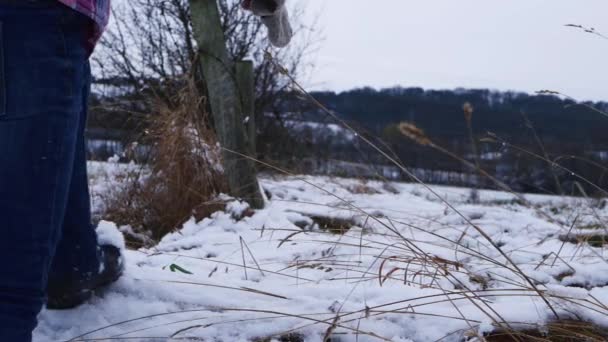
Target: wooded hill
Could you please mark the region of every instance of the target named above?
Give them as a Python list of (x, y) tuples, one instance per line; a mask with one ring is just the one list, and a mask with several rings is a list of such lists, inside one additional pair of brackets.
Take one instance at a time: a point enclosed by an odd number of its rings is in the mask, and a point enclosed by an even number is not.
[[(380, 90), (369, 88), (363, 88), (339, 93), (327, 92), (314, 92), (314, 96), (345, 119), (355, 121), (379, 134), (387, 125), (404, 121), (412, 122), (425, 130), (430, 137), (437, 139), (458, 139), (467, 136), (467, 127), (464, 119), (462, 107), (465, 102), (469, 102), (474, 108), (473, 121), (473, 129), (476, 135), (491, 131), (513, 142), (528, 142), (530, 137), (521, 112), (526, 114), (532, 122), (534, 128), (546, 144), (559, 143), (581, 144), (591, 149), (608, 147), (608, 118), (580, 104), (554, 96), (544, 95), (532, 95), (515, 92), (501, 92), (484, 89), (474, 90), (459, 89), (455, 90), (425, 90), (421, 88), (391, 88)], [(604, 111), (608, 110), (608, 103), (585, 103)]]

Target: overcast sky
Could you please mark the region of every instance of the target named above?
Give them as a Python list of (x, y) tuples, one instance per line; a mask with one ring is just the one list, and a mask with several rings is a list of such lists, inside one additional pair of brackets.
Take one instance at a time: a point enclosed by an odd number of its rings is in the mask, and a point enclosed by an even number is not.
[(291, 0), (309, 3), (309, 17), (302, 19), (310, 24), (313, 20), (312, 14), (320, 13), (319, 22), (325, 38), (316, 57), (316, 68), (308, 83), (311, 88), (320, 89), (342, 90), (360, 86), (386, 87), (396, 85), (441, 89), (461, 87), (527, 91), (532, 92), (542, 89), (558, 90), (580, 99), (608, 100), (608, 41), (564, 26), (569, 23), (582, 24), (608, 34), (608, 0)]

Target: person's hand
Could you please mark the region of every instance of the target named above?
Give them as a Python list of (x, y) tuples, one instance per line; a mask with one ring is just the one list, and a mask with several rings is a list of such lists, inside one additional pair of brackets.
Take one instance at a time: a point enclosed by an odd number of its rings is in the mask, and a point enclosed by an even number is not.
[(293, 31), (289, 22), (289, 16), (285, 4), (285, 0), (243, 0), (241, 4), (244, 9), (252, 11), (254, 15), (259, 16), (264, 24), (268, 29), (269, 39), (272, 44), (277, 47), (284, 47), (289, 44), (293, 35)]

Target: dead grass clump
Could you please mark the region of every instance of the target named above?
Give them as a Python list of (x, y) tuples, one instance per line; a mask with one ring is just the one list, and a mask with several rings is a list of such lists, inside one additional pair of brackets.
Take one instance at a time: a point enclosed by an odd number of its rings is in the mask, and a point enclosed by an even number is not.
[(597, 223), (591, 223), (593, 224), (588, 224), (580, 226), (577, 226), (578, 229), (583, 230), (599, 230), (604, 228), (601, 224)]
[(342, 235), (347, 233), (356, 224), (353, 219), (348, 219), (332, 217), (314, 216), (310, 217), (319, 228), (324, 231), (328, 232), (332, 234)]
[(226, 186), (221, 165), (220, 151), (216, 146), (216, 138), (210, 127), (204, 109), (204, 99), (199, 93), (193, 81), (189, 81), (172, 99), (155, 102), (155, 112), (149, 115), (149, 125), (143, 140), (150, 150), (143, 177), (134, 177), (124, 184), (122, 188), (106, 201), (104, 218), (122, 225), (131, 225), (135, 232), (146, 232), (156, 241), (180, 226), (191, 217), (201, 219), (225, 207), (225, 203), (216, 199), (218, 194), (225, 190)]
[(291, 334), (287, 334), (276, 337), (272, 337), (260, 338), (253, 339), (253, 342), (270, 342), (274, 341), (285, 342), (304, 342), (304, 337), (302, 334), (296, 333), (289, 333)]
[(527, 204), (518, 198), (513, 198), (511, 199), (496, 199), (492, 200), (484, 201), (484, 204), (489, 205), (497, 206), (501, 207), (506, 206), (513, 206), (515, 205), (524, 206)]
[(477, 284), (484, 290), (488, 290), (491, 279), (489, 277), (477, 274), (470, 274), (469, 277), (469, 281), (473, 283)]
[(575, 271), (573, 270), (567, 270), (565, 271), (560, 273), (554, 277), (557, 280), (561, 282), (562, 281), (566, 278), (569, 277), (573, 276), (575, 273)]
[(498, 331), (485, 336), (486, 342), (534, 341), (569, 342), (600, 342), (608, 340), (608, 330), (599, 327), (590, 323), (570, 320), (564, 320), (557, 322), (553, 322), (544, 327), (536, 329), (532, 329), (525, 331)]
[(357, 225), (356, 221), (354, 219), (315, 215), (306, 214), (298, 212), (294, 212), (302, 216), (299, 218), (291, 222), (302, 230), (307, 231), (317, 229), (333, 234), (341, 235), (345, 234), (353, 227)]
[(381, 192), (377, 189), (366, 184), (366, 182), (360, 182), (358, 183), (347, 187), (347, 190), (353, 194), (360, 194), (371, 195), (380, 194)]
[(604, 246), (608, 244), (608, 236), (602, 233), (594, 234), (582, 233), (584, 234), (576, 234), (573, 233), (569, 234), (565, 234), (559, 236), (560, 241), (565, 242), (577, 244), (586, 243), (593, 247), (597, 247), (599, 248)]

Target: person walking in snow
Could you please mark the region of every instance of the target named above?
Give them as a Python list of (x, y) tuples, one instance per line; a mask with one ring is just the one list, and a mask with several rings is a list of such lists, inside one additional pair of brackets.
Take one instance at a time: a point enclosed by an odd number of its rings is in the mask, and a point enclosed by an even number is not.
[[(47, 309), (69, 309), (77, 306), (91, 297), (94, 291), (117, 280), (123, 272), (122, 253), (116, 246), (99, 244), (95, 230), (91, 223), (90, 201), (87, 180), (85, 141), (84, 136), (91, 79), (89, 57), (108, 22), (110, 10), (110, 0), (0, 0), (0, 261), (0, 342), (30, 342), (37, 323), (37, 316), (46, 301)], [(270, 41), (277, 46), (286, 46), (292, 34), (283, 0), (245, 0), (242, 6), (260, 17), (268, 29)]]

